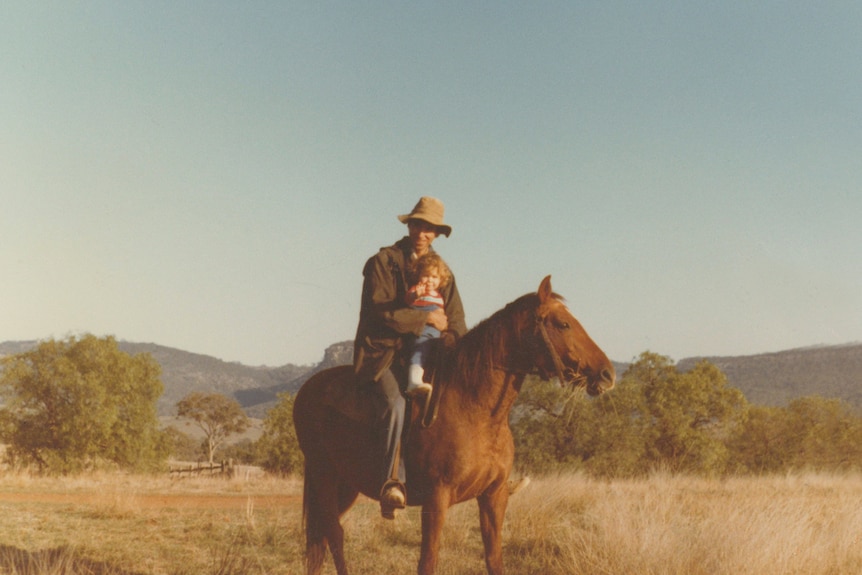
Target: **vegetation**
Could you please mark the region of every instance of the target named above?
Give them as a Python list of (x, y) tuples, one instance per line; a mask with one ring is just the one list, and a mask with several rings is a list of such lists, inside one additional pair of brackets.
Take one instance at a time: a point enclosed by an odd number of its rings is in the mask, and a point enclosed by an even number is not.
[(237, 401), (220, 394), (195, 392), (188, 395), (177, 404), (177, 416), (186, 417), (194, 421), (204, 433), (205, 437), (203, 445), (204, 451), (209, 463), (213, 463), (215, 450), (223, 444), (228, 437), (235, 433), (241, 433), (249, 427), (250, 421)]
[[(812, 396), (795, 399), (783, 407), (751, 405), (716, 365), (703, 360), (683, 371), (664, 356), (646, 352), (629, 367), (612, 392), (592, 399), (531, 378), (525, 385), (512, 422), (519, 469), (534, 476), (532, 484), (512, 497), (507, 515), (504, 556), (508, 572), (530, 574), (655, 573), (705, 575), (772, 573), (850, 575), (862, 571), (862, 475), (862, 418), (855, 408), (840, 400)], [(36, 478), (19, 471), (0, 476), (0, 573), (35, 575), (63, 574), (114, 575), (184, 574), (253, 575), (303, 572), (301, 457), (292, 423), (293, 396), (285, 392), (268, 412), (259, 441), (225, 445), (239, 403), (219, 394), (190, 394), (180, 402), (183, 415), (220, 424), (221, 451), (263, 465), (272, 475), (244, 480), (188, 479), (96, 472)], [(3, 360), (1, 426), (10, 461), (57, 474), (104, 468), (154, 469), (171, 449), (175, 455), (195, 451), (195, 441), (173, 428), (158, 433), (154, 404), (160, 389), (158, 366), (146, 353), (133, 357), (118, 351), (113, 338), (52, 341)], [(394, 522), (381, 521), (376, 503), (361, 497), (345, 521), (347, 552), (354, 574), (415, 571), (421, 533), (421, 510), (409, 508)], [(440, 575), (485, 574), (474, 503), (453, 507), (444, 532)]]
[[(731, 386), (742, 391), (748, 401), (756, 405), (785, 407), (798, 397), (815, 396), (841, 399), (855, 407), (862, 408), (862, 343), (816, 347), (745, 356), (694, 358), (681, 359), (676, 366), (680, 372), (687, 372), (699, 362), (705, 360), (719, 368), (726, 376)], [(275, 405), (278, 393), (294, 393), (310, 375), (325, 368), (350, 363), (352, 356), (352, 341), (339, 342), (328, 347), (321, 362), (315, 365), (286, 365), (278, 367), (248, 366), (154, 344), (136, 343), (121, 341), (118, 345), (119, 349), (134, 356), (144, 353), (151, 355), (162, 368), (161, 378), (165, 389), (157, 404), (160, 416), (174, 416), (177, 402), (193, 391), (219, 393), (237, 399), (250, 417), (263, 418), (269, 409)], [(34, 349), (38, 342), (0, 342), (0, 355), (11, 355)], [(623, 375), (629, 363), (616, 363), (618, 374)]]
[(298, 442), (293, 422), (293, 396), (286, 393), (279, 395), (279, 403), (269, 411), (264, 422), (264, 432), (257, 444), (258, 460), (265, 470), (269, 472), (284, 475), (302, 473), (303, 458)]
[(730, 471), (742, 471), (754, 473), (773, 473), (793, 469), (808, 469), (838, 471), (851, 470), (862, 468), (862, 420), (856, 410), (840, 400), (810, 397), (793, 400), (787, 408), (762, 407), (750, 406), (744, 422), (728, 443), (735, 457)]
[[(613, 391), (595, 400), (560, 388), (557, 384), (528, 379), (512, 419), (519, 470), (530, 474), (576, 470), (600, 478), (645, 476), (655, 470), (710, 476), (775, 473), (804, 469), (839, 471), (862, 469), (862, 420), (858, 409), (840, 400), (812, 396), (796, 398), (783, 407), (752, 405), (715, 364), (704, 360), (680, 368), (667, 357), (647, 352), (630, 364)], [(169, 454), (181, 459), (228, 457), (280, 474), (299, 473), (302, 463), (292, 423), (293, 397), (288, 393), (279, 394), (266, 414), (260, 440), (229, 444), (228, 437), (245, 429), (249, 421), (237, 400), (217, 393), (188, 393), (177, 405), (179, 414), (189, 417), (204, 433), (204, 442), (171, 428), (159, 432), (153, 406), (161, 392), (159, 366), (147, 352), (132, 356), (120, 351), (113, 338), (98, 339), (90, 335), (58, 342), (50, 340), (4, 359), (0, 388), (5, 401), (0, 411), (0, 439), (7, 444), (6, 461), (18, 466), (32, 465), (46, 473), (68, 473), (109, 465), (136, 470), (157, 469)], [(843, 350), (828, 349), (774, 355), (831, 357)], [(333, 350), (344, 351), (340, 345), (326, 351), (331, 363), (338, 363)]]
[(86, 335), (79, 339), (71, 337), (64, 341), (47, 340), (33, 350), (4, 358), (0, 386), (4, 401), (0, 414), (0, 434), (7, 445), (6, 458), (12, 465), (36, 465), (42, 472), (57, 473), (74, 472), (108, 463), (124, 469), (143, 470), (158, 468), (167, 456), (167, 440), (158, 427), (155, 404), (163, 389), (158, 364), (146, 355), (131, 356), (118, 350), (115, 339)]
[[(540, 477), (510, 499), (504, 542), (506, 572), (527, 575), (658, 573), (669, 575), (856, 575), (862, 568), (862, 506), (862, 476), (852, 475), (795, 474), (754, 478), (702, 479), (661, 473), (638, 479), (604, 481), (575, 474)], [(16, 575), (159, 575), (261, 575), (304, 572), (301, 524), (301, 482), (291, 479), (258, 479), (245, 482), (204, 479), (171, 481), (166, 478), (108, 475), (51, 479), (8, 474), (0, 477), (0, 572)], [(381, 520), (376, 503), (362, 498), (346, 517), (347, 555), (354, 575), (415, 572), (419, 551), (421, 512), (410, 507), (393, 522)], [(469, 503), (452, 508), (443, 535), (439, 575), (485, 575), (475, 504)], [(330, 559), (323, 572), (334, 573)]]
[(724, 374), (714, 365), (703, 360), (687, 372), (680, 372), (667, 357), (645, 352), (627, 371), (613, 391), (593, 400), (561, 389), (554, 384), (530, 381), (522, 392), (520, 409), (514, 415), (512, 425), (516, 440), (517, 462), (522, 470), (533, 473), (576, 469), (598, 477), (639, 477), (658, 469), (679, 473), (720, 476), (732, 473), (772, 473), (803, 469), (843, 471), (862, 468), (862, 419), (856, 409), (839, 400), (808, 397), (795, 400), (785, 408), (751, 406), (738, 389), (730, 387)]
[(167, 437), (170, 448), (170, 454), (172, 459), (182, 461), (199, 461), (203, 455), (202, 445), (201, 441), (197, 440), (180, 430), (175, 425), (169, 425), (163, 430)]

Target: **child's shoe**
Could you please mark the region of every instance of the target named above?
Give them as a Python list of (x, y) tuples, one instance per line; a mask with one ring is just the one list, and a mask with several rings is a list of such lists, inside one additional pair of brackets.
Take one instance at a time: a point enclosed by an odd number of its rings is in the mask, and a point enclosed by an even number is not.
[(408, 382), (405, 393), (409, 396), (413, 397), (414, 396), (431, 394), (432, 386), (424, 381), (424, 370), (421, 365), (410, 365), (408, 375)]

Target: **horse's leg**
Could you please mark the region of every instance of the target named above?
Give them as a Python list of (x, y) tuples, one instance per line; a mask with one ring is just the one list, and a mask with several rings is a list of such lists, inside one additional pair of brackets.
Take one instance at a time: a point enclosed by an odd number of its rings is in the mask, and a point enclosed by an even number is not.
[(485, 552), (486, 567), (489, 575), (501, 575), (503, 571), (502, 556), (502, 528), (509, 495), (508, 486), (504, 481), (500, 484), (478, 497), (480, 516), (480, 525)]
[(426, 499), (422, 509), (422, 539), (420, 559), (418, 570), (419, 575), (432, 575), (436, 570), (441, 537), (442, 532), (450, 502), (450, 495), (448, 491), (438, 489)]

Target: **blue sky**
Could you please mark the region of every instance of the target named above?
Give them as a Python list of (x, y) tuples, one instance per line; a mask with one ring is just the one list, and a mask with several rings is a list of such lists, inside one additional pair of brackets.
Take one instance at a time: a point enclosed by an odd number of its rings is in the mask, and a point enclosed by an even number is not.
[(364, 260), (405, 233), (397, 218), (425, 194), (443, 199), (454, 234), (434, 244), (456, 273), (470, 326), (553, 275), (553, 285), (612, 359), (626, 362), (646, 349), (678, 359), (695, 355), (738, 355), (862, 341), (862, 4), (856, 2), (542, 2), (536, 3), (10, 2), (0, 10), (0, 341), (57, 338), (85, 332), (165, 345), (252, 365), (318, 362), (329, 344), (354, 337)]

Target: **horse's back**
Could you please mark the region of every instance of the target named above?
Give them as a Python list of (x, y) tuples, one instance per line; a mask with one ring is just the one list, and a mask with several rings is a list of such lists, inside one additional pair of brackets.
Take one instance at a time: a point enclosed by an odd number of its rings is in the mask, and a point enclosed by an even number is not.
[(352, 366), (345, 365), (330, 368), (315, 374), (301, 386), (295, 399), (294, 408), (294, 419), (298, 417), (302, 420), (319, 419), (323, 411), (333, 410), (348, 418), (360, 423), (371, 423), (374, 417), (376, 407), (375, 396), (358, 384)]
[(317, 409), (326, 403), (326, 398), (331, 395), (333, 391), (348, 385), (352, 378), (352, 370), (350, 366), (345, 365), (331, 368), (318, 372), (311, 377), (301, 386), (296, 395), (294, 403), (294, 415), (301, 415)]
[(352, 365), (331, 368), (315, 374), (298, 391), (294, 404), (294, 423), (300, 445), (307, 462), (312, 461), (338, 475), (367, 494), (376, 494), (377, 486), (374, 479), (379, 475), (379, 465), (374, 461), (379, 455), (375, 440), (375, 420), (380, 408), (375, 399), (375, 395), (357, 384)]
[(343, 387), (353, 373), (349, 366), (339, 366), (316, 373), (301, 386), (296, 395), (293, 409), (294, 423), (301, 446), (304, 451), (314, 435), (328, 403), (328, 398), (333, 396), (334, 391)]

